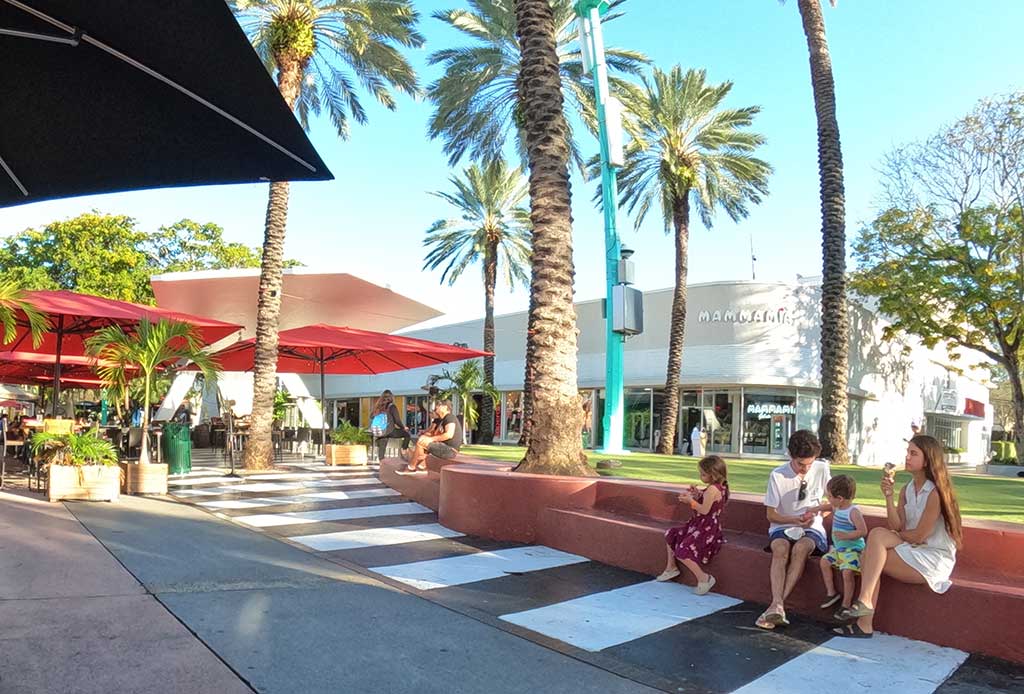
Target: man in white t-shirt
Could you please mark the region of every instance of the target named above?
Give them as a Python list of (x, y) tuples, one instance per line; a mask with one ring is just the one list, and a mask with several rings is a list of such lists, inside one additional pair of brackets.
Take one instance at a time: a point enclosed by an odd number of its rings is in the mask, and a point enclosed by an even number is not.
[(821, 512), (829, 509), (826, 493), (826, 486), (831, 476), (828, 463), (817, 458), (821, 451), (820, 441), (812, 431), (800, 430), (791, 436), (787, 445), (791, 461), (774, 469), (770, 475), (764, 500), (770, 525), (768, 550), (772, 555), (770, 575), (772, 594), (772, 604), (756, 621), (757, 626), (766, 629), (788, 624), (784, 603), (804, 571), (806, 559), (813, 554), (822, 555), (828, 550), (828, 542), (823, 523)]

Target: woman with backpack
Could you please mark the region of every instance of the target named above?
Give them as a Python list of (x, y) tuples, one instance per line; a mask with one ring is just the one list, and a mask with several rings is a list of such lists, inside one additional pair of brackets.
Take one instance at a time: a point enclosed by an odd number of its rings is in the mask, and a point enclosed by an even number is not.
[(370, 430), (378, 450), (378, 461), (383, 460), (386, 451), (387, 441), (393, 438), (402, 438), (401, 449), (405, 450), (410, 446), (411, 436), (395, 403), (391, 390), (384, 390), (382, 394), (377, 400), (371, 412)]

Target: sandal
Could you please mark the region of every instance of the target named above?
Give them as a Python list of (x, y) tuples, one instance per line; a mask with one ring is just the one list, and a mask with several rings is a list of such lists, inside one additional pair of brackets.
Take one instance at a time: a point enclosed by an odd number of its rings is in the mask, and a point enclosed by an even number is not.
[(755, 622), (755, 626), (761, 629), (766, 630), (771, 630), (775, 629), (775, 624), (767, 620), (767, 613), (762, 613)]
[(716, 583), (716, 578), (712, 575), (708, 574), (707, 581), (699, 582), (695, 588), (693, 592), (697, 595), (705, 595), (713, 588)]
[(825, 600), (820, 606), (820, 609), (826, 609), (831, 607), (837, 603), (843, 596), (837, 592), (836, 594), (828, 595)]
[(763, 616), (765, 620), (775, 626), (789, 626), (789, 623), (784, 612), (777, 612), (773, 611), (771, 612), (766, 612)]
[(654, 579), (658, 582), (666, 582), (672, 580), (680, 575), (680, 569), (668, 569), (660, 574)]
[(850, 607), (842, 607), (833, 614), (833, 618), (837, 621), (844, 622), (848, 621), (853, 618), (850, 614)]
[(866, 607), (860, 600), (856, 600), (848, 610), (849, 617), (868, 617), (874, 615), (874, 609)]
[(834, 628), (830, 631), (837, 636), (851, 638), (873, 638), (873, 632), (864, 632), (857, 623), (843, 625), (842, 627)]

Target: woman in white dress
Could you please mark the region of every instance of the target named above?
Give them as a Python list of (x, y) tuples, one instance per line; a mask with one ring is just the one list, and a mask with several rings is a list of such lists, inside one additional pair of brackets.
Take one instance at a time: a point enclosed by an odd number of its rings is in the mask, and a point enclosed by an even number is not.
[(886, 499), (888, 528), (876, 527), (870, 533), (861, 560), (861, 586), (858, 599), (849, 612), (851, 617), (858, 617), (857, 622), (833, 630), (837, 635), (864, 638), (873, 636), (873, 615), (878, 599), (880, 580), (883, 573), (901, 582), (926, 585), (936, 593), (945, 593), (951, 585), (950, 578), (962, 540), (961, 516), (953, 487), (945, 464), (942, 444), (931, 436), (917, 435), (909, 442), (905, 460), (906, 470), (912, 474), (912, 480), (900, 492), (898, 506), (894, 501), (894, 481), (891, 473), (885, 474), (881, 486)]
[(703, 458), (705, 454), (705, 448), (704, 443), (706, 440), (706, 435), (702, 436), (702, 431), (699, 425), (695, 425), (690, 435), (691, 442), (692, 456), (699, 458)]

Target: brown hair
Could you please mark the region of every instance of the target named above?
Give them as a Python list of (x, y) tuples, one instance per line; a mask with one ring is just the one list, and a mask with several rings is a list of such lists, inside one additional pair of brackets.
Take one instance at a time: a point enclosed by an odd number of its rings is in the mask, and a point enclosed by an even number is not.
[(726, 463), (722, 457), (717, 455), (707, 455), (698, 462), (698, 469), (709, 477), (712, 484), (721, 484), (725, 489), (725, 498), (728, 498), (728, 492), (729, 488), (727, 476), (728, 474)]
[(817, 458), (821, 451), (821, 446), (818, 438), (814, 433), (809, 430), (798, 430), (791, 435), (788, 442), (788, 451), (791, 457), (795, 459), (812, 458)]
[(855, 498), (856, 490), (856, 483), (855, 479), (847, 475), (838, 475), (831, 478), (827, 484), (827, 490), (833, 496), (847, 500), (851, 500)]
[(934, 437), (926, 435), (916, 435), (908, 442), (921, 450), (925, 461), (925, 475), (927, 479), (933, 482), (940, 501), (940, 508), (947, 531), (959, 550), (962, 546), (963, 537), (961, 516), (954, 488), (945, 462), (943, 445)]
[(372, 410), (373, 415), (388, 411), (390, 405), (394, 403), (393, 393), (389, 390), (384, 390), (375, 403)]

